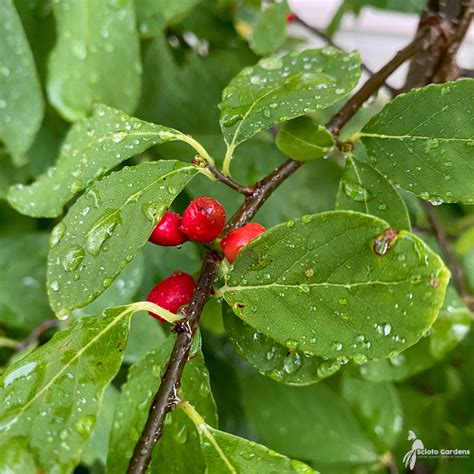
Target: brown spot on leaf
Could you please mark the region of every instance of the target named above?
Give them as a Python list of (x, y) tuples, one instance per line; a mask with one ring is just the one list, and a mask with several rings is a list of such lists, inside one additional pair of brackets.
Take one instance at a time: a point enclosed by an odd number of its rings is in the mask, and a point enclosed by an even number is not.
[(439, 288), (440, 284), (440, 280), (438, 278), (434, 277), (432, 277), (429, 281), (430, 286), (431, 286), (436, 289)]
[(388, 228), (378, 237), (374, 240), (373, 248), (375, 253), (381, 256), (385, 255), (392, 245), (394, 239), (398, 236), (398, 232), (397, 232), (391, 228)]

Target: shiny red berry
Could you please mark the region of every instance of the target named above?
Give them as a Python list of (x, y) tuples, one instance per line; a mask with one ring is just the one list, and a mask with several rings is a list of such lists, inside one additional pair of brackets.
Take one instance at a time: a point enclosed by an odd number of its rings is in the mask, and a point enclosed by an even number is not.
[(266, 228), (257, 223), (250, 223), (227, 234), (222, 240), (220, 244), (225, 256), (230, 263), (233, 263), (240, 250), (249, 242), (265, 232)]
[(209, 197), (201, 196), (191, 202), (183, 213), (181, 229), (191, 240), (203, 243), (212, 241), (220, 234), (224, 227), (226, 219), (226, 215), (224, 207), (217, 201)]
[(154, 229), (149, 239), (149, 241), (157, 245), (164, 246), (176, 246), (182, 244), (188, 240), (187, 236), (180, 230), (181, 218), (178, 214), (168, 211), (167, 211)]
[[(177, 313), (180, 307), (188, 304), (190, 301), (196, 286), (194, 281), (190, 274), (182, 272), (175, 272), (169, 277), (163, 280), (154, 287), (147, 296), (147, 301), (154, 303), (174, 313)], [(149, 312), (150, 315), (163, 322), (165, 321), (153, 312)]]
[(291, 23), (295, 21), (297, 17), (295, 13), (291, 12), (287, 15), (286, 19), (287, 21), (287, 23)]

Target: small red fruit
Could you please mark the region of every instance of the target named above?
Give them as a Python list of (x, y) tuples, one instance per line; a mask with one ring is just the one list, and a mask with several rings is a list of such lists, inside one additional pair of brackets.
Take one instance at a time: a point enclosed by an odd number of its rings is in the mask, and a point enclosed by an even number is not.
[(295, 13), (291, 12), (287, 15), (286, 19), (287, 21), (287, 23), (291, 23), (295, 21), (297, 17)]
[(224, 207), (217, 201), (209, 197), (201, 196), (191, 202), (183, 213), (182, 222), (180, 229), (193, 241), (204, 243), (213, 241), (221, 232), (224, 227), (226, 219), (226, 215)]
[(154, 229), (149, 239), (149, 241), (157, 245), (164, 246), (176, 246), (182, 244), (188, 240), (187, 236), (180, 230), (181, 218), (178, 214), (168, 211), (167, 211)]
[[(147, 296), (147, 301), (154, 303), (174, 313), (177, 313), (180, 307), (188, 304), (190, 301), (196, 286), (194, 281), (190, 274), (182, 272), (175, 272), (169, 277), (163, 280), (154, 287)], [(150, 311), (149, 314), (160, 321), (165, 322), (162, 318)]]
[(220, 244), (225, 256), (230, 263), (233, 263), (240, 250), (250, 241), (254, 239), (266, 231), (265, 227), (257, 223), (250, 223), (227, 234), (222, 240)]

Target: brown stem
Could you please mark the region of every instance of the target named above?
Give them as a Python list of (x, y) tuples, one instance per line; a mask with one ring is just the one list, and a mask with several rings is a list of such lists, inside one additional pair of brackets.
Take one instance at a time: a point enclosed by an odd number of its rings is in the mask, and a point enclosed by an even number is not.
[(207, 165), (207, 168), (214, 176), (220, 182), (226, 185), (232, 189), (246, 196), (251, 195), (254, 189), (250, 186), (245, 186), (241, 185), (234, 180), (228, 176), (223, 174), (221, 170), (214, 166)]
[(384, 66), (376, 73), (367, 80), (362, 86), (349, 100), (335, 116), (328, 122), (327, 127), (334, 135), (338, 135), (342, 126), (348, 122), (362, 106), (364, 102), (368, 100), (384, 83), (387, 78), (401, 65), (415, 53), (419, 46), (417, 38), (402, 49)]
[(22, 341), (15, 347), (15, 351), (19, 352), (25, 349), (40, 338), (42, 334), (49, 330), (58, 326), (62, 321), (56, 318), (46, 320), (41, 323)]
[[(212, 294), (212, 287), (214, 280), (217, 275), (222, 256), (213, 250), (208, 250), (205, 256), (197, 287), (190, 302), (186, 321), (177, 325), (178, 336), (174, 345), (167, 368), (161, 382), (160, 387), (151, 405), (146, 423), (139, 440), (134, 450), (127, 472), (129, 474), (143, 474), (149, 465), (154, 447), (162, 435), (165, 415), (175, 407), (178, 401), (177, 397), (181, 376), (189, 354), (193, 336), (198, 326), (201, 312), (206, 302)], [(223, 231), (223, 235), (234, 229), (243, 226), (251, 220), (277, 187), (299, 168), (304, 163), (289, 159), (252, 187), (245, 190), (246, 197), (245, 201), (229, 221)], [(327, 125), (336, 138), (339, 131), (370, 96), (382, 86), (387, 77), (411, 55), (415, 49), (414, 43), (411, 43), (383, 68), (372, 76), (352, 98), (349, 102), (351, 106), (344, 106), (340, 112), (333, 117)], [(238, 186), (235, 182), (226, 180), (228, 185), (234, 188)]]
[(467, 286), (463, 267), (452, 249), (447, 235), (438, 220), (433, 206), (428, 202), (421, 200), (420, 202), (425, 210), (426, 214), (448, 266), (452, 272), (455, 286), (466, 305), (471, 311), (474, 311), (474, 297), (470, 292)]
[[(341, 50), (345, 49), (338, 45), (325, 33), (316, 27), (310, 25), (298, 16), (295, 17), (295, 23), (299, 24), (305, 28), (316, 36), (320, 38), (324, 41), (329, 45)], [(376, 74), (364, 63), (362, 63), (361, 66), (364, 71), (370, 76)], [(397, 91), (395, 88), (384, 82), (383, 85), (391, 94), (395, 94)]]

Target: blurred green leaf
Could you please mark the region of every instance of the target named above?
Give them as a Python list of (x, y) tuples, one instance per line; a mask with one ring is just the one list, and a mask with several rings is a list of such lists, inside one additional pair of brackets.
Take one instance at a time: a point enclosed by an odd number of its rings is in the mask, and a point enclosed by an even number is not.
[(165, 160), (128, 167), (109, 175), (96, 183), (74, 203), (64, 218), (52, 231), (50, 242), (50, 251), (48, 261), (48, 290), (52, 307), (58, 313), (86, 305), (109, 287), (120, 272), (134, 257), (148, 240), (153, 228), (177, 196), (196, 172), (195, 166), (171, 160)]
[(366, 147), (371, 164), (395, 184), (415, 194), (423, 199), (428, 199), (435, 203), (448, 202), (474, 203), (474, 181), (472, 177), (473, 166), (470, 161), (474, 144), (474, 120), (471, 111), (465, 104), (471, 100), (474, 95), (474, 79), (466, 79), (450, 83), (431, 85), (400, 95), (386, 105), (363, 129), (359, 136)]
[(386, 383), (373, 383), (348, 376), (343, 378), (342, 385), (342, 396), (349, 403), (364, 429), (367, 435), (378, 448), (381, 453), (391, 449), (396, 444), (400, 437), (403, 423), (403, 414), (401, 404), (397, 391), (393, 385)]
[[(131, 309), (126, 307), (108, 309), (102, 316), (82, 318), (70, 329), (57, 333), (48, 343), (33, 351), (9, 367), (0, 380), (0, 410), (1, 452), (15, 449), (18, 454), (12, 458), (0, 458), (0, 470), (7, 472), (70, 472), (78, 463), (83, 449), (94, 427), (105, 389), (119, 369), (127, 340)], [(22, 471), (16, 463), (18, 458), (28, 459), (27, 464), (20, 464), (23, 469), (34, 466), (34, 470)]]
[(2, 62), (0, 69), (0, 138), (5, 144), (11, 155), (20, 163), (24, 160), (24, 155), (31, 145), (40, 126), (44, 110), (44, 105), (40, 86), (32, 53), (19, 17), (12, 0), (4, 0), (0, 6), (0, 57)]
[(361, 212), (378, 217), (388, 222), (397, 230), (410, 230), (410, 223), (407, 208), (403, 200), (393, 186), (378, 172), (371, 166), (349, 155), (346, 162), (346, 166), (340, 184), (336, 204), (336, 209), (348, 209)]
[(172, 3), (167, 0), (135, 0), (136, 10), (140, 34), (145, 37), (154, 37), (161, 33), (166, 26), (190, 13), (194, 7), (201, 0), (174, 0)]
[(263, 59), (255, 66), (243, 69), (224, 89), (220, 106), (221, 113), (220, 124), (226, 143), (232, 149), (258, 132), (277, 124), (302, 115), (308, 112), (328, 107), (348, 94), (357, 83), (360, 73), (360, 59), (358, 53), (344, 53), (336, 49), (328, 48), (307, 50), (300, 52), (294, 52), (282, 57), (271, 56)]
[(322, 126), (309, 117), (303, 116), (292, 120), (285, 123), (278, 133), (275, 143), (282, 153), (295, 160), (308, 161), (321, 158), (329, 153), (335, 144), (331, 134)]
[(31, 331), (43, 321), (52, 316), (46, 292), (46, 265), (48, 250), (48, 236), (44, 233), (37, 232), (0, 237), (0, 322), (10, 328), (18, 328), (24, 331)]
[[(144, 426), (150, 405), (159, 386), (163, 370), (168, 360), (175, 338), (171, 337), (159, 348), (151, 352), (130, 368), (127, 382), (122, 386), (120, 398), (115, 410), (114, 423), (110, 439), (110, 447), (107, 463), (107, 472), (125, 472), (135, 444)], [(197, 433), (191, 421), (182, 412), (174, 411), (168, 415), (163, 435), (154, 451), (151, 472), (162, 471), (168, 473), (203, 472), (204, 466)], [(181, 381), (181, 396), (193, 403), (200, 411), (209, 423), (216, 423), (215, 405), (210, 391), (208, 375), (202, 355), (199, 353), (189, 360), (185, 367)]]
[(19, 185), (10, 189), (8, 198), (11, 205), (21, 213), (35, 217), (57, 217), (62, 213), (64, 205), (76, 194), (85, 188), (95, 179), (100, 177), (125, 160), (144, 151), (155, 144), (170, 140), (187, 139), (184, 135), (173, 129), (141, 121), (122, 112), (99, 104), (94, 109), (92, 117), (75, 124), (70, 130), (62, 147), (56, 166), (50, 169), (29, 186)]
[[(396, 234), (385, 222), (373, 217), (350, 211), (336, 211), (308, 216), (276, 226), (249, 243), (239, 254), (221, 291), (237, 316), (258, 331), (291, 349), (329, 358), (352, 358), (357, 362), (388, 357), (392, 353), (398, 353), (418, 341), (435, 320), (443, 300), (450, 273), (439, 257), (417, 237), (405, 231)], [(271, 323), (268, 318), (268, 308), (272, 308)]]
[[(243, 404), (250, 423), (258, 434), (258, 439), (273, 449), (293, 458), (308, 460), (320, 465), (335, 464), (371, 464), (377, 462), (377, 453), (375, 447), (363, 431), (362, 427), (352, 412), (348, 403), (331, 390), (320, 383), (305, 387), (288, 387), (256, 374), (242, 377)], [(317, 446), (325, 446), (318, 450)]]
[(256, 22), (250, 41), (250, 46), (255, 53), (261, 56), (267, 55), (276, 51), (283, 43), (286, 37), (287, 27), (287, 21), (286, 17), (290, 10), (286, 0), (276, 3), (271, 3), (259, 16)]
[(70, 121), (76, 121), (88, 115), (95, 103), (102, 103), (132, 113), (138, 102), (141, 83), (141, 68), (138, 36), (135, 25), (134, 0), (125, 0), (105, 2), (96, 2), (92, 0), (63, 0), (52, 2), (57, 28), (57, 41), (49, 60), (47, 91), (50, 101), (64, 118)]

